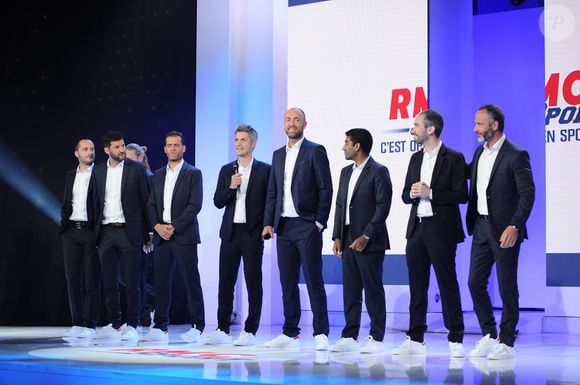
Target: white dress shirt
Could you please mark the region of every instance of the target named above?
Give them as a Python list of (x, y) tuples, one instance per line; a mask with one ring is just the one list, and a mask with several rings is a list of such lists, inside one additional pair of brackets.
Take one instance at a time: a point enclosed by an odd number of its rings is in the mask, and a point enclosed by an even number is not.
[(347, 193), (346, 211), (345, 218), (345, 226), (350, 225), (350, 211), (349, 209), (354, 189), (359, 178), (370, 157), (367, 157), (358, 167), (355, 162), (352, 167), (353, 171), (352, 170), (351, 176), (349, 182)]
[(171, 223), (172, 218), (171, 215), (171, 207), (174, 190), (177, 179), (184, 163), (183, 158), (176, 166), (174, 169), (170, 169), (169, 164), (166, 167), (166, 175), (164, 185), (164, 191), (163, 200), (164, 204), (163, 209), (163, 223)]
[(238, 161), (238, 171), (241, 175), (242, 180), (241, 184), (238, 188), (236, 194), (236, 199), (233, 223), (246, 223), (246, 196), (247, 190), (252, 168), (253, 162), (253, 157), (247, 167), (243, 167)]
[(480, 215), (489, 215), (489, 212), (487, 202), (487, 189), (491, 176), (491, 172), (499, 151), (506, 139), (505, 135), (501, 135), (503, 136), (489, 149), (486, 142), (483, 146), (483, 150), (477, 163), (477, 181), (476, 185), (478, 198), (477, 201), (477, 210)]
[[(423, 150), (423, 157), (421, 167), (420, 176), (420, 180), (422, 181), (430, 187), (431, 185), (434, 166), (437, 160), (438, 153), (442, 145), (442, 141), (439, 141), (439, 143), (433, 151), (429, 152)], [(428, 197), (422, 197), (419, 202), (417, 209), (417, 217), (429, 217), (433, 216), (433, 212), (432, 208), (431, 201), (432, 196)]]
[(124, 163), (122, 160), (117, 166), (113, 167), (110, 164), (110, 158), (107, 162), (107, 170), (105, 192), (103, 215), (102, 224), (117, 223), (125, 223), (125, 219), (122, 206), (121, 196), (122, 178)]
[(87, 204), (88, 189), (94, 164), (91, 164), (85, 171), (81, 171), (79, 166), (77, 169), (74, 181), (72, 193), (72, 213), (69, 218), (72, 221), (81, 221), (85, 222), (88, 221)]
[(283, 204), (281, 216), (286, 217), (299, 217), (299, 215), (296, 211), (292, 196), (292, 181), (295, 167), (300, 148), (304, 140), (304, 137), (291, 147), (286, 144), (286, 155), (284, 171), (283, 196)]

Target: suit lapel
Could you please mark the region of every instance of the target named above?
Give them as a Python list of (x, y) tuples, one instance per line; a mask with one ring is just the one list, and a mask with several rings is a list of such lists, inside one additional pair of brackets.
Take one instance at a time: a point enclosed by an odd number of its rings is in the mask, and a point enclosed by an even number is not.
[(446, 153), (446, 149), (444, 145), (442, 144), (438, 154), (437, 153), (437, 158), (434, 166), (431, 178), (431, 182), (430, 185), (433, 186), (435, 181), (436, 181), (443, 164), (445, 157)]
[(497, 169), (499, 165), (503, 159), (506, 152), (507, 151), (508, 143), (507, 139), (505, 139), (505, 140), (499, 151), (491, 170), (490, 177), (490, 184), (492, 180)]
[[(354, 187), (353, 192), (351, 199), (352, 200), (356, 194), (359, 187), (361, 183), (366, 177), (368, 173), (368, 169), (372, 166), (373, 159), (369, 157), (367, 162), (360, 175)], [(350, 168), (350, 173), (352, 176), (352, 168)]]
[(128, 178), (129, 169), (128, 165), (126, 161), (124, 161), (123, 164), (122, 176), (121, 187), (121, 197), (123, 197), (123, 193), (124, 193)]

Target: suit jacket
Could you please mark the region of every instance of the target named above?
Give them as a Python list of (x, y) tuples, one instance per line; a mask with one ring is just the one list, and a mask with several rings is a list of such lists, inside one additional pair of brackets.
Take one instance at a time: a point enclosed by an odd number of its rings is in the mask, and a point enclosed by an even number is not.
[(388, 169), (370, 156), (356, 183), (349, 206), (347, 208), (348, 188), (353, 169), (352, 165), (347, 166), (342, 169), (339, 182), (339, 187), (337, 195), (333, 234), (332, 239), (342, 239), (342, 248), (348, 247), (343, 236), (345, 221), (346, 210), (349, 210), (350, 219), (349, 230), (353, 240), (364, 234), (370, 238), (364, 251), (383, 251), (389, 249), (390, 245), (386, 225), (386, 219), (390, 210), (392, 198), (392, 186)]
[[(146, 212), (146, 208), (148, 193), (148, 184), (146, 170), (142, 164), (125, 158), (123, 166), (121, 185), (121, 204), (126, 222), (125, 229), (129, 241), (134, 245), (142, 245), (148, 238), (148, 233), (149, 229)], [(98, 239), (102, 225), (105, 195), (106, 179), (108, 169), (107, 161), (96, 166), (93, 171), (95, 196), (94, 200), (95, 208), (95, 230)]]
[[(468, 192), (465, 174), (465, 161), (462, 154), (442, 144), (437, 157), (433, 170), (430, 187), (432, 191), (431, 203), (433, 214), (441, 240), (447, 244), (462, 243), (465, 238), (458, 204), (467, 203)], [(412, 155), (409, 164), (402, 196), (404, 203), (412, 205), (410, 212), (406, 234), (407, 240), (413, 235), (416, 225), (417, 210), (420, 199), (410, 197), (411, 185), (421, 180), (421, 167), (423, 159), (423, 151), (418, 151)]]
[[(65, 183), (62, 203), (61, 206), (61, 220), (58, 235), (62, 235), (68, 228), (70, 224), (69, 219), (72, 214), (73, 209), (72, 205), (74, 181), (76, 177), (77, 168), (70, 170), (65, 173)], [(94, 229), (94, 221), (93, 188), (94, 183), (93, 174), (91, 174), (91, 178), (89, 183), (86, 203), (88, 220), (88, 229), (93, 232)]]
[[(255, 235), (256, 238), (260, 238), (264, 219), (264, 214), (269, 177), (271, 166), (254, 158), (246, 193), (246, 224), (250, 233)], [(227, 240), (231, 239), (236, 200), (237, 190), (230, 187), (231, 178), (235, 171), (237, 164), (237, 160), (223, 166), (220, 171), (214, 196), (214, 205), (219, 209), (225, 207), (220, 230), (220, 236), (223, 240)]]
[[(332, 182), (328, 159), (325, 148), (321, 145), (304, 139), (301, 145), (297, 158), (293, 173), (291, 191), (294, 204), (297, 212), (301, 218), (319, 223), (326, 228), (332, 201)], [(278, 227), (283, 208), (284, 178), (284, 173), (286, 154), (286, 145), (273, 152), (272, 168), (269, 179), (267, 199), (264, 220), (264, 226), (273, 226), (275, 232)]]
[[(171, 223), (174, 229), (174, 234), (172, 238), (176, 243), (183, 244), (196, 244), (200, 243), (199, 226), (197, 216), (202, 207), (203, 196), (202, 181), (202, 175), (200, 170), (184, 161), (181, 169), (177, 178), (173, 192), (171, 206)], [(151, 193), (148, 200), (148, 212), (149, 220), (152, 226), (163, 222), (164, 194), (165, 179), (167, 173), (166, 166), (157, 170), (152, 178)], [(159, 245), (161, 238), (157, 232), (154, 232), (153, 242)]]
[[(490, 178), (486, 193), (488, 212), (493, 228), (498, 240), (506, 227), (512, 224), (518, 228), (520, 239), (527, 238), (526, 222), (531, 212), (535, 197), (535, 187), (531, 170), (529, 154), (506, 139), (499, 151), (491, 172)], [(472, 235), (478, 214), (477, 209), (477, 167), (479, 159), (483, 151), (483, 145), (476, 150), (470, 166), (470, 174), (471, 182), (466, 222), (468, 233)]]

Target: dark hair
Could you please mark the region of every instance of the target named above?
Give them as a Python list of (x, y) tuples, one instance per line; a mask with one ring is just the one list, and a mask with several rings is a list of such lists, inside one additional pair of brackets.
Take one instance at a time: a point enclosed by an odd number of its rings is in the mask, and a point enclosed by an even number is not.
[(74, 149), (76, 152), (79, 148), (80, 144), (81, 141), (85, 140), (93, 142), (92, 141), (92, 140), (88, 138), (82, 138), (80, 139), (75, 142)]
[(503, 111), (497, 106), (492, 104), (488, 104), (481, 107), (480, 107), (478, 111), (485, 110), (488, 112), (488, 119), (490, 124), (494, 121), (498, 121), (498, 128), (500, 132), (503, 132), (504, 128), (504, 123), (505, 117)]
[(365, 155), (369, 155), (372, 147), (373, 141), (372, 136), (369, 131), (363, 128), (354, 128), (346, 131), (345, 135), (350, 138), (353, 145), (359, 143), (361, 149)]
[(441, 134), (444, 125), (444, 121), (441, 115), (437, 111), (430, 109), (428, 109), (421, 112), (420, 114), (423, 118), (423, 122), (426, 128), (430, 126), (434, 126), (435, 130), (435, 134), (438, 139)]
[(238, 132), (243, 132), (248, 133), (252, 141), (256, 142), (258, 138), (258, 134), (256, 130), (250, 125), (245, 124), (241, 124), (236, 127), (234, 134)]
[(121, 133), (117, 131), (109, 131), (104, 135), (102, 139), (104, 147), (110, 147), (112, 142), (116, 141), (123, 140), (123, 137)]
[(185, 144), (185, 142), (184, 137), (182, 133), (178, 131), (170, 131), (165, 135), (165, 139), (169, 137), (174, 137), (176, 136), (181, 138), (181, 143), (184, 144)]

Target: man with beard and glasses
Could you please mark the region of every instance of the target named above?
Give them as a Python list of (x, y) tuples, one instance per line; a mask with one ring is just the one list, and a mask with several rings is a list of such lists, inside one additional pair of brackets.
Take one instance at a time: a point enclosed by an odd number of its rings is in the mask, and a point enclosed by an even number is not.
[(151, 191), (148, 202), (148, 216), (154, 230), (153, 240), (154, 246), (155, 308), (154, 325), (142, 339), (150, 341), (168, 341), (169, 310), (171, 303), (171, 289), (174, 270), (176, 265), (183, 281), (186, 294), (187, 308), (190, 319), (191, 328), (179, 336), (188, 343), (197, 342), (205, 327), (204, 306), (198, 263), (197, 245), (200, 241), (199, 227), (197, 216), (201, 210), (203, 197), (202, 188), (202, 175), (200, 170), (184, 161), (183, 156), (186, 150), (183, 134), (177, 131), (171, 131), (165, 135), (164, 151), (169, 161), (166, 166), (157, 170), (152, 178)]
[(444, 123), (440, 114), (433, 110), (425, 110), (416, 117), (411, 133), (417, 143), (423, 146), (422, 150), (411, 155), (401, 199), (411, 207), (406, 234), (406, 258), (409, 276), (410, 302), (409, 308), (410, 322), (406, 340), (397, 348), (391, 352), (396, 355), (405, 355), (426, 354), (424, 335), (427, 329), (426, 318), (428, 303), (428, 293), (431, 265), (433, 267), (441, 295), (443, 317), (445, 327), (449, 330), (448, 337), (450, 356), (456, 358), (464, 356), (463, 342), (464, 328), (463, 316), (455, 261), (457, 245), (465, 239), (459, 208), (459, 204), (467, 202), (467, 186), (465, 174), (465, 161), (463, 155), (444, 145), (440, 138)]
[(326, 295), (322, 273), (322, 231), (326, 228), (332, 199), (332, 182), (328, 159), (325, 148), (304, 138), (304, 133), (307, 123), (304, 112), (298, 108), (290, 108), (284, 115), (284, 129), (287, 136), (287, 144), (274, 152), (268, 188), (262, 235), (267, 238), (277, 233), (277, 252), (285, 320), (282, 334), (270, 341), (266, 342), (265, 346), (275, 348), (297, 346), (300, 332), (299, 323), (301, 315), (299, 284), (300, 265), (302, 266), (312, 308), (315, 346), (316, 350), (328, 350), (328, 338), (329, 326)]
[[(110, 324), (102, 328), (96, 335), (96, 339), (137, 341), (139, 337), (136, 329), (139, 323), (141, 262), (141, 250), (148, 240), (148, 223), (146, 213), (148, 190), (146, 169), (142, 164), (126, 158), (124, 139), (120, 132), (109, 132), (103, 137), (104, 151), (108, 156), (108, 161), (95, 167), (94, 180), (97, 247), (101, 263), (107, 315)], [(124, 279), (127, 293), (126, 318), (126, 326), (121, 328), (122, 318), (120, 300), (119, 279), (120, 264), (122, 265), (125, 275)]]
[(62, 238), (65, 272), (69, 304), (73, 326), (65, 335), (65, 338), (90, 338), (94, 336), (99, 315), (100, 279), (100, 265), (97, 254), (94, 230), (94, 212), (92, 191), (93, 187), (92, 174), (94, 164), (95, 150), (93, 142), (88, 139), (81, 139), (76, 143), (74, 154), (78, 161), (78, 166), (74, 169), (67, 172), (65, 176), (65, 188), (61, 211), (61, 221), (59, 234)]
[[(471, 183), (466, 221), (468, 233), (473, 234), (468, 283), (475, 310), (483, 336), (470, 353), (470, 357), (486, 357), (490, 359), (512, 359), (515, 355), (514, 345), (516, 337), (516, 329), (519, 318), (519, 295), (517, 281), (517, 270), (521, 243), (527, 238), (526, 222), (531, 212), (535, 197), (535, 187), (531, 170), (529, 154), (509, 141), (504, 134), (504, 115), (500, 108), (494, 105), (484, 105), (476, 112), (474, 129), (479, 141), (485, 143), (476, 149), (470, 168)], [(499, 336), (490, 297), (487, 288), (492, 267), (495, 263), (499, 291), (503, 304)]]

